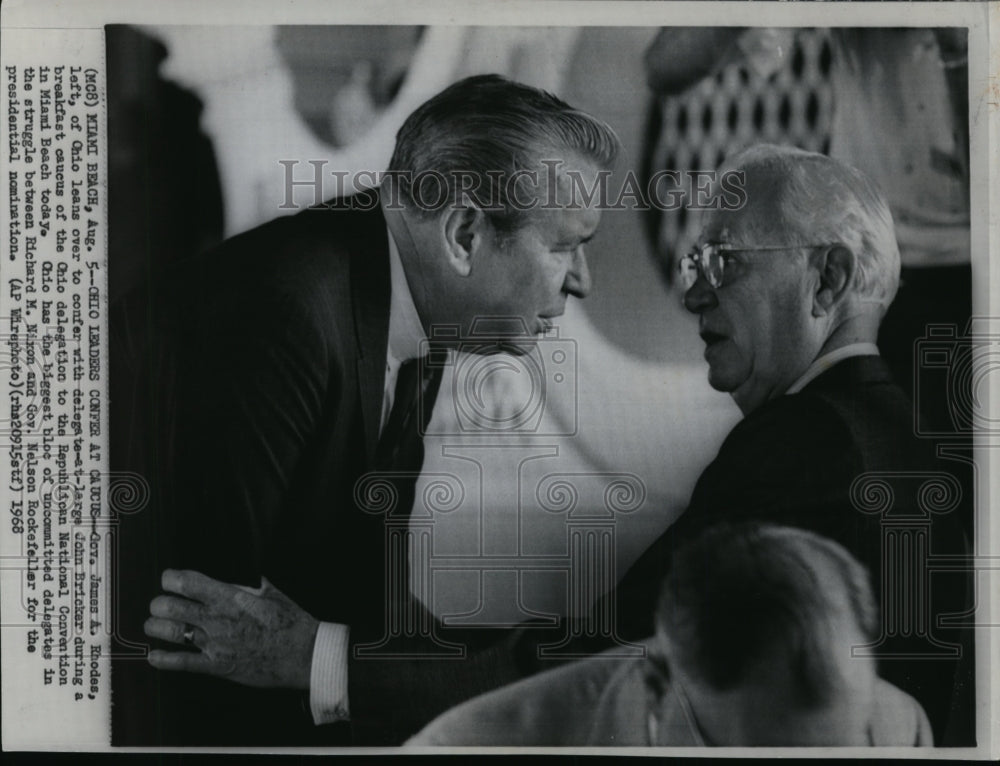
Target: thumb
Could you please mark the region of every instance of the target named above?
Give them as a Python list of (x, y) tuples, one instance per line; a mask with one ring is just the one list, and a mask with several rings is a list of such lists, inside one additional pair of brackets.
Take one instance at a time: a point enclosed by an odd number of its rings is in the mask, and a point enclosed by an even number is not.
[(260, 596), (264, 594), (270, 584), (265, 578), (262, 578), (262, 583), (260, 587), (253, 587), (245, 585), (236, 584), (235, 587), (244, 592), (256, 596)]
[(283, 599), (287, 599), (287, 596), (269, 581), (266, 577), (262, 577), (261, 582), (261, 586), (257, 593), (262, 596), (268, 597), (278, 597)]

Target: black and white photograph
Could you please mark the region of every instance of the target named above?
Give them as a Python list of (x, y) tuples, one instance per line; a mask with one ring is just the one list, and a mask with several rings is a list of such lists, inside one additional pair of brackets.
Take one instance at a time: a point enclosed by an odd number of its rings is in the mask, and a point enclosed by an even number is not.
[[(4, 748), (46, 750), (46, 739), (9, 726), (66, 706), (87, 720), (71, 738), (84, 749), (486, 752), (502, 747), (556, 753), (818, 754), (989, 757), (996, 736), (996, 531), (990, 523), (996, 321), (989, 284), (995, 245), (989, 214), (997, 98), (984, 88), (995, 5), (972, 3), (549, 2), (440, 8), (301, 9), (221, 2), (182, 12), (91, 13), (75, 64), (72, 37), (42, 53), (25, 30), (4, 57), (4, 280), (5, 491), (4, 566)], [(19, 31), (5, 15), (4, 47)]]

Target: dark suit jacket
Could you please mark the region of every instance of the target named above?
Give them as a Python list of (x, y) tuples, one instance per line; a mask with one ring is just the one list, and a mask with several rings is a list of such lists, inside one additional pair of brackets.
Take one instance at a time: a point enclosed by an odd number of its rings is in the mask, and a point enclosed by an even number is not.
[[(845, 359), (815, 379), (800, 392), (772, 400), (742, 420), (727, 437), (714, 461), (705, 469), (695, 487), (689, 507), (675, 525), (660, 537), (624, 577), (615, 594), (624, 635), (635, 638), (651, 633), (657, 588), (649, 584), (661, 582), (674, 546), (714, 522), (756, 519), (810, 529), (837, 540), (870, 569), (876, 594), (882, 594), (882, 567), (891, 563), (883, 553), (883, 530), (886, 524), (929, 521), (930, 554), (962, 554), (968, 550), (960, 521), (962, 506), (946, 514), (930, 514), (920, 508), (919, 489), (923, 479), (910, 473), (886, 479), (894, 494), (888, 514), (860, 512), (851, 501), (850, 490), (855, 479), (868, 472), (914, 472), (943, 471), (956, 477), (964, 490), (967, 479), (963, 464), (934, 459), (933, 445), (914, 437), (912, 405), (892, 380), (882, 359), (870, 356)], [(881, 675), (915, 697), (926, 710), (940, 742), (948, 728), (958, 662), (953, 659), (917, 660), (894, 659), (881, 661)], [(969, 603), (965, 575), (933, 574), (931, 610), (933, 614), (962, 611)], [(918, 636), (894, 635), (885, 646), (889, 652), (921, 650), (926, 643)], [(966, 632), (933, 628), (934, 635), (945, 642), (960, 642)], [(971, 678), (964, 678), (961, 693), (971, 692)], [(964, 660), (970, 659), (971, 645), (964, 647)], [(971, 706), (967, 695), (962, 704)], [(961, 713), (971, 717), (971, 708)]]
[[(138, 426), (119, 445), (148, 438), (156, 454), (140, 443), (146, 473), (155, 476), (153, 519), (123, 529), (123, 545), (131, 546), (132, 560), (121, 572), (146, 571), (121, 613), (133, 638), (141, 635), (141, 622), (163, 566), (197, 569), (223, 581), (257, 585), (262, 575), (318, 619), (350, 625), (352, 643), (379, 640), (384, 629), (386, 551), (384, 516), (360, 511), (353, 498), (356, 479), (372, 469), (383, 398), (390, 302), (387, 232), (375, 193), (357, 198), (372, 204), (367, 211), (314, 209), (274, 221), (227, 241), (215, 251), (189, 262), (140, 304), (150, 306), (138, 332), (126, 322), (125, 344), (143, 363), (152, 388), (148, 435)], [(249, 689), (216, 679), (186, 675), (153, 674), (136, 661), (116, 669), (116, 705), (154, 706), (152, 741), (135, 741), (145, 725), (119, 710), (114, 726), (119, 744), (281, 744), (399, 742), (447, 706), (517, 677), (510, 667), (499, 668), (510, 656), (491, 641), (495, 634), (463, 663), (352, 659), (349, 668), (351, 723), (314, 727), (307, 712), (306, 694)], [(129, 688), (128, 675), (145, 675), (152, 700)], [(135, 347), (153, 345), (154, 352), (135, 353)], [(133, 406), (142, 421), (143, 405)]]

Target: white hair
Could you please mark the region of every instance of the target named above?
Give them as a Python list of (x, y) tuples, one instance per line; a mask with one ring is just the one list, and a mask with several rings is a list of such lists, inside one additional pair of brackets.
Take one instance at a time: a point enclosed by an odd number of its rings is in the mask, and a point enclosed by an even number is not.
[(842, 244), (855, 254), (856, 272), (852, 287), (857, 297), (877, 303), (883, 316), (895, 296), (899, 284), (900, 258), (892, 216), (887, 202), (876, 184), (860, 170), (825, 155), (786, 146), (759, 144), (745, 150), (725, 162), (725, 167), (750, 174), (763, 173), (780, 180), (780, 190), (774, 201), (780, 213), (782, 222), (801, 237), (803, 245), (821, 243)]

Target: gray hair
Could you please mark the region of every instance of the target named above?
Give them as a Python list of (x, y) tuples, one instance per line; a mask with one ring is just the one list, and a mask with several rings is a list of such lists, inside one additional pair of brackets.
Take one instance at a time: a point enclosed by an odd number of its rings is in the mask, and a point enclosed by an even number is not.
[(894, 298), (899, 284), (900, 256), (889, 205), (876, 184), (860, 170), (825, 155), (786, 146), (759, 144), (746, 149), (725, 162), (726, 168), (740, 170), (749, 174), (764, 173), (780, 179), (780, 193), (775, 201), (783, 222), (800, 237), (803, 245), (816, 243), (843, 244), (855, 254), (857, 267), (853, 287), (855, 295), (877, 303), (883, 315)]
[(812, 531), (757, 522), (714, 525), (676, 551), (662, 590), (655, 618), (657, 633), (689, 674), (719, 691), (734, 688), (758, 661), (776, 649), (787, 659), (796, 679), (798, 695), (804, 706), (816, 707), (828, 699), (839, 679), (830, 644), (831, 626), (846, 613), (852, 615), (865, 638), (875, 638), (878, 627), (878, 612), (866, 570), (841, 545)]
[(426, 214), (427, 209), (414, 204), (414, 190), (409, 184), (414, 180), (435, 173), (436, 184), (445, 186), (440, 198), (455, 202), (460, 191), (455, 182), (462, 176), (470, 178), (477, 189), (469, 195), (488, 214), (497, 231), (508, 232), (517, 228), (524, 211), (511, 203), (509, 179), (524, 178), (523, 173), (545, 171), (541, 162), (546, 151), (563, 154), (553, 160), (588, 160), (600, 169), (611, 169), (620, 147), (616, 133), (605, 122), (574, 108), (549, 93), (493, 74), (465, 78), (439, 93), (413, 112), (398, 131), (395, 149), (389, 165), (390, 177), (399, 180), (402, 203)]

